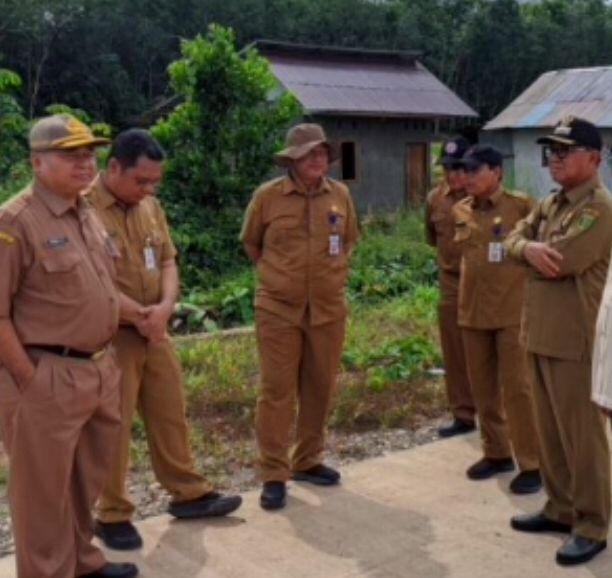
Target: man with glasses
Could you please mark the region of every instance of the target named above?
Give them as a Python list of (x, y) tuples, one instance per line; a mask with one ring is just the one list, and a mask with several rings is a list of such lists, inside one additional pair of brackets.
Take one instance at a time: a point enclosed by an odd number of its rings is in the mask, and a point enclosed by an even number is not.
[(8, 492), (15, 540), (18, 578), (131, 578), (138, 574), (136, 565), (107, 563), (102, 552), (91, 543), (93, 533), (92, 507), (103, 486), (119, 429), (119, 371), (110, 342), (118, 327), (120, 300), (114, 285), (114, 264), (107, 237), (93, 210), (79, 195), (95, 175), (96, 163), (94, 148), (107, 143), (70, 115), (55, 115), (36, 122), (30, 132), (31, 161), (34, 177), (32, 185), (0, 208), (0, 399), (0, 429), (9, 458), (10, 479)]
[(569, 117), (558, 124), (553, 133), (540, 139), (551, 176), (562, 187), (541, 201), (532, 213), (517, 225), (506, 241), (506, 246), (513, 259), (530, 266), (523, 313), (522, 338), (527, 350), (534, 381), (534, 398), (541, 449), (542, 472), (548, 499), (543, 509), (537, 513), (517, 516), (511, 519), (512, 528), (525, 532), (561, 532), (570, 534), (555, 556), (560, 565), (573, 565), (588, 561), (605, 548), (610, 516), (610, 459), (605, 427), (605, 416), (591, 400), (591, 363), (597, 314), (607, 273), (612, 242), (612, 202), (609, 193), (599, 180), (598, 170), (601, 160), (602, 139), (597, 128), (587, 120)]
[(462, 163), (467, 174), (466, 189), (468, 196), (453, 207), (455, 222), (455, 239), (462, 248), (461, 274), (458, 323), (462, 328), (467, 360), (468, 373), (479, 419), (484, 456), (467, 470), (467, 477), (473, 480), (481, 480), (515, 469), (513, 453), (521, 472), (510, 482), (510, 490), (517, 494), (534, 493), (541, 487), (537, 438), (532, 408), (531, 385), (528, 378), (526, 356), (518, 338), (525, 277), (525, 269), (504, 256), (502, 242), (517, 222), (529, 214), (534, 203), (528, 195), (504, 188), (502, 184), (502, 154), (492, 146), (474, 145), (463, 158)]
[(454, 224), (451, 207), (466, 196), (465, 187), (466, 174), (460, 161), (469, 146), (466, 139), (459, 137), (448, 141), (443, 146), (443, 154), (440, 160), (444, 173), (444, 181), (428, 194), (425, 212), (425, 227), (427, 243), (437, 249), (438, 274), (440, 293), (438, 312), (439, 331), (444, 360), (447, 397), (453, 418), (450, 424), (440, 428), (438, 432), (441, 437), (449, 437), (470, 432), (475, 429), (475, 409), (467, 372), (462, 334), (457, 322), (458, 310), (459, 279), (461, 252), (454, 240)]

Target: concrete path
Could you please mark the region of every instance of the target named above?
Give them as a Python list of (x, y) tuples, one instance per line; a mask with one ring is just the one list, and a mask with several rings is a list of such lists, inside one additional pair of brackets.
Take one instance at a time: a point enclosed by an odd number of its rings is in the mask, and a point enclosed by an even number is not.
[[(236, 517), (205, 522), (176, 522), (166, 516), (150, 519), (139, 525), (145, 540), (145, 550), (128, 556), (109, 552), (112, 560), (129, 559), (138, 563), (144, 578), (499, 578), (612, 577), (612, 547), (588, 565), (570, 569), (556, 566), (553, 555), (563, 539), (560, 535), (531, 536), (514, 532), (509, 528), (508, 519), (514, 513), (538, 509), (544, 496), (515, 497), (507, 491), (510, 473), (495, 480), (472, 482), (465, 478), (463, 470), (480, 456), (478, 437), (472, 436), (438, 442), (345, 467), (343, 486), (333, 489), (291, 484), (288, 506), (280, 513), (265, 513), (258, 506), (258, 492), (245, 494), (245, 504)], [(14, 578), (13, 558), (0, 560), (0, 578)]]

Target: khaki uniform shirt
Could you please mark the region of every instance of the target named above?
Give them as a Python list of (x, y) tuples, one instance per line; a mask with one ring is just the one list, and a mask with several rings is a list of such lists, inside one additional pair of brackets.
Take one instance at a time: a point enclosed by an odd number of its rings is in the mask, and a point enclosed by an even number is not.
[(575, 361), (591, 359), (597, 314), (607, 273), (612, 242), (612, 201), (607, 190), (597, 177), (572, 190), (554, 193), (544, 199), (528, 217), (519, 223), (505, 243), (509, 252), (518, 261), (525, 261), (523, 254), (526, 244), (530, 241), (545, 242), (563, 255), (560, 265), (560, 277), (553, 279), (546, 278), (530, 267), (526, 290), (522, 328), (522, 339), (527, 350), (540, 355)]
[(442, 303), (449, 298), (456, 302), (459, 289), (459, 277), (461, 258), (461, 246), (454, 241), (455, 229), (454, 219), (451, 208), (459, 201), (465, 198), (466, 194), (462, 191), (451, 191), (447, 184), (443, 183), (428, 194), (425, 210), (425, 230), (427, 243), (437, 249), (437, 259), (439, 274), (439, 282)]
[(461, 246), (454, 241), (455, 231), (455, 225), (452, 208), (457, 202), (465, 198), (466, 194), (462, 191), (453, 193), (445, 182), (430, 192), (427, 197), (425, 218), (426, 240), (429, 245), (436, 247), (438, 263), (440, 270), (458, 275), (460, 270), (461, 256)]
[(533, 200), (524, 193), (500, 188), (489, 199), (478, 199), (467, 197), (452, 208), (455, 219), (455, 241), (461, 244), (462, 252), (458, 322), (460, 326), (475, 329), (496, 329), (519, 326), (520, 321), (526, 272), (524, 268), (503, 255), (494, 256), (491, 252), (501, 248), (500, 244), (518, 221), (528, 215), (533, 205)]
[(82, 199), (78, 200), (76, 207), (66, 200), (46, 190), (38, 184), (34, 184), (0, 207), (0, 318), (10, 319), (22, 345), (59, 345), (93, 353), (109, 343), (118, 327), (119, 311), (118, 295), (113, 281), (114, 267), (107, 237), (93, 209)]
[[(359, 238), (357, 219), (347, 186), (326, 177), (318, 190), (308, 194), (299, 188), (289, 176), (270, 181), (256, 190), (247, 209), (240, 238), (244, 244), (254, 246), (261, 250), (261, 256), (256, 265), (258, 281), (255, 306), (272, 312), (294, 323), (301, 321), (307, 308), (312, 325), (318, 325), (341, 319), (346, 315), (345, 286), (347, 281), (349, 253)], [(332, 255), (330, 249), (331, 235), (338, 235), (340, 239), (338, 255)]]
[[(148, 196), (134, 206), (127, 206), (118, 201), (104, 185), (99, 174), (85, 194), (95, 208), (112, 242), (113, 249), (116, 254), (117, 284), (120, 291), (142, 305), (148, 306), (159, 303), (161, 299), (161, 265), (176, 258), (176, 250), (171, 238), (164, 213), (158, 201), (154, 197)], [(147, 260), (147, 251), (152, 259)]]

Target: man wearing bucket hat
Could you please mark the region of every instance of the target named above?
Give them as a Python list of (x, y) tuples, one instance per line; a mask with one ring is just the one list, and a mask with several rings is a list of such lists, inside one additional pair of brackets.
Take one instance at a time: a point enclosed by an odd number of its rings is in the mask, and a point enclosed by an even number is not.
[(119, 425), (119, 372), (110, 342), (118, 327), (120, 302), (114, 284), (114, 265), (107, 237), (92, 208), (79, 195), (95, 175), (96, 164), (94, 148), (109, 141), (94, 136), (88, 128), (69, 114), (50, 116), (35, 123), (30, 132), (31, 161), (34, 177), (32, 185), (0, 208), (0, 421), (0, 428), (9, 458), (10, 479), (8, 492), (16, 547), (17, 577), (22, 578), (131, 578), (139, 573), (133, 564), (107, 563), (101, 551), (92, 545), (93, 532), (92, 507), (104, 484)]
[(440, 162), (444, 171), (444, 181), (428, 194), (425, 212), (425, 226), (427, 243), (437, 248), (438, 273), (440, 293), (438, 312), (440, 337), (444, 360), (447, 397), (453, 418), (452, 423), (439, 429), (438, 432), (441, 437), (449, 437), (470, 432), (475, 429), (475, 409), (468, 377), (462, 334), (457, 322), (461, 252), (459, 247), (454, 241), (454, 220), (452, 214), (452, 206), (466, 196), (465, 187), (466, 174), (461, 159), (469, 147), (468, 141), (461, 137), (444, 142)]
[[(260, 503), (264, 509), (277, 509), (285, 505), (288, 478), (323, 485), (339, 483), (340, 473), (322, 464), (325, 422), (329, 411), (343, 344), (346, 318), (345, 289), (350, 254), (359, 237), (357, 220), (348, 188), (341, 183), (327, 177), (329, 163), (338, 157), (337, 149), (327, 139), (321, 127), (315, 124), (299, 124), (287, 133), (287, 147), (275, 155), (276, 164), (288, 170), (287, 176), (267, 182), (256, 190), (246, 212), (241, 237), (245, 250), (257, 267), (258, 286), (255, 301), (257, 338), (260, 358), (261, 380), (255, 425), (260, 454), (261, 475), (264, 483)], [(290, 458), (287, 452), (296, 399), (298, 407), (295, 444)]]
[(591, 400), (591, 363), (597, 316), (608, 268), (612, 239), (612, 203), (609, 193), (597, 176), (601, 160), (602, 139), (597, 128), (586, 120), (570, 117), (561, 121), (551, 134), (536, 141), (543, 146), (551, 177), (562, 187), (541, 201), (532, 213), (518, 224), (505, 243), (511, 256), (529, 267), (523, 315), (522, 338), (527, 350), (534, 380), (534, 401), (541, 448), (541, 467), (548, 499), (543, 509), (537, 513), (517, 516), (510, 521), (514, 529), (526, 532), (562, 532), (571, 534), (555, 555), (559, 564), (570, 565), (586, 562), (605, 549), (610, 517), (610, 460), (604, 415)]

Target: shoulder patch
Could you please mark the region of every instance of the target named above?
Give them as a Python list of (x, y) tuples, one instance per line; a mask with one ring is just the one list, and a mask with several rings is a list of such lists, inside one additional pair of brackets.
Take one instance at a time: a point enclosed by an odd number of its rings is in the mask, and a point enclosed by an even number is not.
[(0, 243), (8, 245), (12, 245), (16, 243), (17, 239), (12, 235), (5, 231), (0, 230)]
[(600, 215), (599, 211), (595, 209), (591, 208), (586, 208), (581, 211), (578, 217), (576, 223), (577, 228), (581, 231), (585, 231), (591, 228), (593, 224), (597, 221)]

